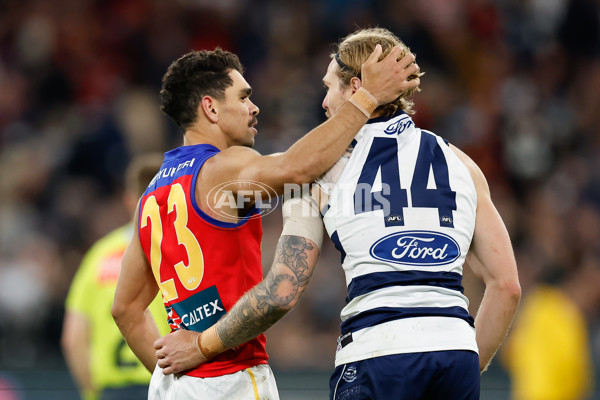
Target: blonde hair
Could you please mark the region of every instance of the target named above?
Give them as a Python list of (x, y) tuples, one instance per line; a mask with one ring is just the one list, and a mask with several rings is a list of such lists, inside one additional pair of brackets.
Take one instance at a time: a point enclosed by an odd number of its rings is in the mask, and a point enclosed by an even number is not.
[[(338, 60), (338, 64), (342, 63), (338, 71), (338, 76), (343, 87), (349, 86), (352, 77), (360, 77), (361, 71), (361, 66), (371, 54), (377, 44), (381, 45), (383, 51), (379, 59), (380, 60), (386, 57), (395, 45), (401, 45), (404, 49), (400, 56), (401, 57), (411, 51), (400, 39), (387, 29), (381, 28), (368, 28), (359, 30), (343, 38), (337, 45), (338, 51), (330, 56)], [(417, 87), (403, 92), (398, 98), (391, 102), (386, 104), (381, 105), (375, 110), (380, 112), (385, 116), (393, 115), (399, 108), (408, 114), (415, 114), (412, 108), (414, 105), (413, 101), (406, 99), (421, 89)], [(415, 79), (423, 75), (422, 71), (409, 76), (408, 80)]]

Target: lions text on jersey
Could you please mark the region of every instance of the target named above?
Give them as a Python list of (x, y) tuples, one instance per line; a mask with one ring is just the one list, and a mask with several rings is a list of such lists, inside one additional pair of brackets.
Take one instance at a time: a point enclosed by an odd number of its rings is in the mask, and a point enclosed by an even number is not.
[[(203, 212), (196, 199), (196, 180), (205, 161), (217, 154), (220, 150), (208, 143), (179, 147), (166, 153), (163, 165), (144, 193), (140, 202), (138, 227), (140, 242), (159, 286), (172, 329), (187, 329), (199, 332), (204, 331), (217, 322), (235, 303), (241, 296), (262, 280), (262, 267), (260, 249), (262, 237), (262, 224), (260, 215), (256, 208), (237, 223), (220, 221)], [(266, 337), (263, 334), (235, 348), (222, 353), (210, 362), (189, 370), (184, 374), (197, 377), (214, 377), (232, 373), (261, 364), (266, 364), (268, 359), (265, 349)]]

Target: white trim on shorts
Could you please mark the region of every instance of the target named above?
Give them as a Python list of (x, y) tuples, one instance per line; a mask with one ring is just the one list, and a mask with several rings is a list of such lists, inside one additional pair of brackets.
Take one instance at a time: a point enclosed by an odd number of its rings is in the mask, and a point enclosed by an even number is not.
[(218, 400), (280, 400), (274, 376), (272, 371), (268, 364), (261, 364), (230, 374), (207, 378), (201, 378), (184, 375), (180, 376), (170, 375), (164, 375), (161, 368), (156, 366), (150, 382), (148, 400), (193, 400), (198, 398), (198, 393), (202, 393), (203, 398)]
[(344, 364), (339, 378), (337, 382), (336, 383), (332, 398), (335, 400), (337, 392), (338, 387), (341, 380), (344, 374), (345, 370), (347, 366), (347, 364)]

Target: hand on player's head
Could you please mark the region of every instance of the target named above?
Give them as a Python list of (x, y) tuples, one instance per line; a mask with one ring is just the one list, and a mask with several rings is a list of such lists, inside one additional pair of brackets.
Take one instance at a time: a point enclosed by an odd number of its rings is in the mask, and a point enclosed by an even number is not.
[(382, 53), (382, 48), (378, 43), (372, 53), (365, 62), (361, 65), (362, 86), (366, 89), (378, 100), (379, 104), (384, 104), (392, 101), (408, 90), (418, 87), (421, 80), (417, 77), (409, 80), (410, 76), (419, 73), (419, 67), (415, 60), (415, 56), (408, 51), (403, 57), (399, 58), (405, 49), (403, 46), (399, 45), (394, 47), (386, 57), (380, 61), (378, 60)]

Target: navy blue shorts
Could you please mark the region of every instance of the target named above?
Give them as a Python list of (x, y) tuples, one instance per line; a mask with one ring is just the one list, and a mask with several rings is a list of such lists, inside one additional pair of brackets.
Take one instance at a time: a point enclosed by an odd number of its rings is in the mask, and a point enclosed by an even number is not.
[(433, 352), (398, 354), (373, 358), (341, 365), (336, 368), (330, 380), (330, 400), (364, 400), (369, 399), (392, 400), (396, 399), (409, 400), (476, 400), (480, 399), (480, 374), (478, 353), (470, 351), (437, 351)]

